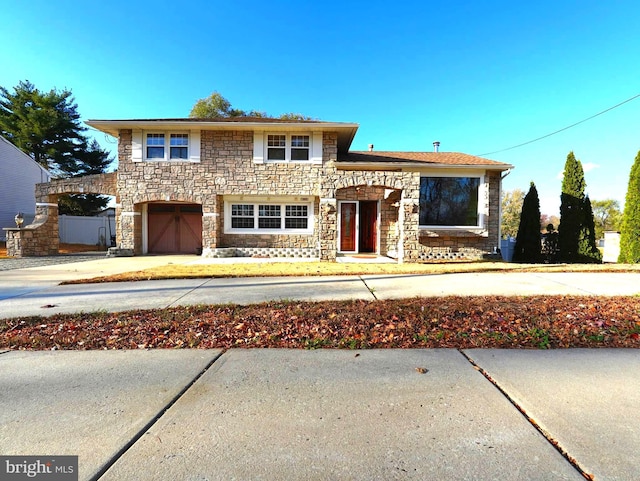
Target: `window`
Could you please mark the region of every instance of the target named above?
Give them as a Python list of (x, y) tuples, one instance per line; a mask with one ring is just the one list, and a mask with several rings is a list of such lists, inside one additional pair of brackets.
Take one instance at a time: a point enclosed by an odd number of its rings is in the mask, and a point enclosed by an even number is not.
[(269, 161), (306, 161), (310, 160), (310, 146), (311, 144), (309, 135), (267, 134), (267, 152), (266, 159)]
[(146, 147), (146, 159), (164, 159), (164, 146), (165, 142), (164, 138), (164, 134), (149, 133), (147, 134)]
[(308, 225), (308, 205), (287, 205), (285, 213), (285, 229), (307, 229)]
[[(189, 134), (185, 133), (173, 133), (166, 135), (163, 133), (146, 133), (146, 160), (188, 160), (189, 158)], [(167, 159), (167, 151), (169, 155)]]
[(259, 205), (258, 212), (258, 225), (259, 229), (281, 229), (281, 206), (277, 205)]
[(232, 207), (231, 218), (231, 222), (232, 228), (237, 229), (254, 229), (254, 206), (250, 204), (233, 204)]
[(291, 160), (309, 160), (309, 135), (291, 135)]
[(170, 159), (188, 159), (188, 134), (170, 134)]
[(258, 233), (266, 231), (271, 232), (275, 231), (297, 233), (308, 233), (313, 223), (311, 219), (312, 211), (310, 204), (288, 204), (262, 203), (250, 204), (232, 203), (227, 205), (227, 219), (224, 224), (230, 227), (229, 232), (236, 230), (246, 231), (250, 230)]
[(284, 161), (286, 158), (286, 135), (268, 135), (267, 150), (267, 160), (280, 160)]
[(479, 226), (479, 220), (478, 206), (480, 178), (476, 177), (422, 177), (420, 185), (420, 205), (419, 224), (425, 226), (449, 226), (454, 227), (461, 226)]

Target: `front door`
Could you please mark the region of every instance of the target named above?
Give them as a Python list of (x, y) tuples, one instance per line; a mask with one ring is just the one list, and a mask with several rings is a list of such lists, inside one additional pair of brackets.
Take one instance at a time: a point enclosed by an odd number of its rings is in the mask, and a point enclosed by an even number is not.
[(359, 252), (364, 253), (373, 253), (377, 252), (377, 235), (378, 201), (360, 201), (359, 206)]
[(357, 202), (342, 202), (340, 205), (340, 252), (356, 252), (356, 236), (357, 228), (356, 230)]
[(378, 241), (378, 201), (344, 201), (339, 203), (340, 225), (339, 252), (348, 253), (376, 253)]

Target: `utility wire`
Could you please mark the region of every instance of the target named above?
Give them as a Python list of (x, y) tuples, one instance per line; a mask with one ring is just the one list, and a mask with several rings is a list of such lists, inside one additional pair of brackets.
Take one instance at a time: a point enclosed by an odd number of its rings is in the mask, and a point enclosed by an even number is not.
[(640, 97), (640, 93), (632, 97), (589, 117), (563, 128), (553, 132), (537, 138), (514, 146), (499, 150), (487, 153), (479, 154), (480, 157), (494, 154), (503, 152), (514, 149), (533, 143), (551, 136), (569, 129), (585, 122), (601, 115), (605, 113), (623, 105), (639, 97)]

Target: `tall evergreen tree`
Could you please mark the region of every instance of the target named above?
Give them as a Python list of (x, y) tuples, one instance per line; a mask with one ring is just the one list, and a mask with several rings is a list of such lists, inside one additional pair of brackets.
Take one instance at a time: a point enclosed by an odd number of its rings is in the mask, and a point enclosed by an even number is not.
[[(39, 91), (30, 81), (21, 81), (12, 91), (0, 86), (0, 133), (10, 141), (57, 177), (68, 177), (105, 172), (111, 161), (108, 152), (101, 149), (95, 140), (90, 142), (84, 134), (86, 129), (81, 125), (76, 103), (70, 90), (58, 91), (54, 88), (48, 92)], [(105, 207), (109, 198), (95, 195), (82, 195), (80, 196), (61, 196), (60, 201), (60, 213), (90, 215)]]
[(580, 161), (576, 159), (572, 150), (568, 155), (565, 165), (562, 185), (560, 215), (560, 223), (558, 229), (558, 241), (561, 260), (565, 262), (574, 263), (579, 261), (578, 249), (581, 227), (583, 223), (584, 198), (585, 186), (584, 172)]
[(587, 263), (602, 263), (602, 255), (596, 244), (595, 225), (594, 216), (590, 200), (588, 196), (586, 196), (583, 202), (582, 213), (583, 211), (583, 220), (580, 231), (578, 250), (578, 254), (580, 262)]
[(640, 152), (638, 152), (633, 165), (631, 169), (626, 196), (621, 230), (620, 245), (620, 252), (618, 262), (623, 263), (640, 263)]
[(541, 245), (540, 206), (538, 193), (534, 183), (531, 182), (529, 191), (524, 198), (520, 220), (514, 249), (513, 258), (513, 262), (530, 263), (537, 263), (541, 261)]
[(62, 175), (72, 171), (79, 152), (87, 145), (83, 133), (86, 129), (80, 124), (80, 116), (75, 102), (70, 91), (66, 90), (59, 92), (53, 89), (48, 92), (41, 92), (28, 81), (21, 81), (11, 94), (5, 87), (0, 87), (0, 133), (20, 149), (27, 153), (38, 163), (49, 170), (55, 175)]

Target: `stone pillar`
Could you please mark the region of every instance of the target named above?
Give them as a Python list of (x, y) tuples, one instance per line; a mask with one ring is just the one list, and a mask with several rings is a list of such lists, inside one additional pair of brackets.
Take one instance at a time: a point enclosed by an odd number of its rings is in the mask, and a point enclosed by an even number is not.
[(141, 236), (142, 232), (142, 214), (139, 210), (138, 206), (132, 211), (121, 211), (119, 217), (119, 230), (117, 250), (123, 254), (120, 255), (127, 255), (142, 254), (142, 240)]
[(7, 239), (7, 255), (14, 257), (30, 257), (54, 255), (58, 255), (59, 245), (58, 218), (58, 207), (57, 203), (52, 203), (38, 202), (36, 205), (36, 215), (32, 224), (19, 228), (4, 228)]
[(320, 214), (319, 227), (320, 261), (335, 261), (337, 256), (337, 235), (338, 231), (337, 220), (337, 200), (334, 198), (322, 198), (320, 201), (319, 216)]
[(222, 203), (217, 196), (214, 196), (210, 202), (203, 202), (202, 207), (203, 211), (202, 224), (202, 256), (207, 257), (217, 249), (222, 226), (221, 214), (221, 205)]

